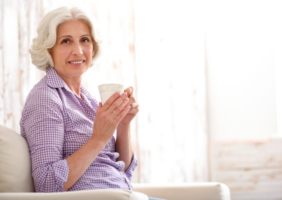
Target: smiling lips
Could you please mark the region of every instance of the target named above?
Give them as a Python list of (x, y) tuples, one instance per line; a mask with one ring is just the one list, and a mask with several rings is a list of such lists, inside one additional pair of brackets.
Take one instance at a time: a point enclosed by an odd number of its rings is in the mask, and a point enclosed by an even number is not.
[(67, 63), (74, 64), (83, 64), (81, 63), (85, 62), (85, 60), (72, 60), (74, 61), (70, 61)]

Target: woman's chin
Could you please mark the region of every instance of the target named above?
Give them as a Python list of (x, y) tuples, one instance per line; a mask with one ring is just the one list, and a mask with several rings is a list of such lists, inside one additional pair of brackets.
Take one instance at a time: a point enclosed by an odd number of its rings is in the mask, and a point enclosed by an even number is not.
[(82, 77), (82, 75), (88, 70), (84, 68), (77, 68), (75, 69), (69, 69), (66, 71), (65, 71), (64, 75), (65, 73), (65, 77), (74, 78)]

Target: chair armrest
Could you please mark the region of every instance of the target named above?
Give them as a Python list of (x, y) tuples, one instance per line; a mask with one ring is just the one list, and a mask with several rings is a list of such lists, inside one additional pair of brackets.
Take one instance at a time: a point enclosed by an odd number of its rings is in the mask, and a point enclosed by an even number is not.
[(147, 196), (165, 199), (170, 200), (176, 200), (174, 199), (181, 200), (230, 200), (230, 192), (229, 188), (225, 185), (221, 183), (209, 182), (205, 183), (194, 183), (172, 184), (136, 184), (138, 183), (133, 184), (133, 190), (139, 192), (146, 194)]
[(67, 192), (49, 193), (0, 193), (0, 199), (11, 200), (51, 200), (49, 199), (56, 200), (148, 200), (148, 197), (144, 194), (127, 190), (109, 189), (105, 189), (101, 190), (96, 190), (74, 191)]

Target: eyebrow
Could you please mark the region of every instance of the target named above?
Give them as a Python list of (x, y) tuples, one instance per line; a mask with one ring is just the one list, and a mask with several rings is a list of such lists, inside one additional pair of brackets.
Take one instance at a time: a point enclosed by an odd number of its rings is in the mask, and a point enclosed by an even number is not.
[[(72, 36), (70, 35), (63, 35), (65, 36), (61, 36), (59, 39), (60, 41), (60, 39), (65, 37), (68, 38), (72, 38)], [(80, 37), (90, 36), (89, 37), (91, 36), (89, 34), (85, 34)]]

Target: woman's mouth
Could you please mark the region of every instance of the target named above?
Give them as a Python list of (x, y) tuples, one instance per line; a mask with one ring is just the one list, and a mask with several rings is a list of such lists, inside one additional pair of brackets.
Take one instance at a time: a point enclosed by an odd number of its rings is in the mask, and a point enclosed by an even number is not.
[(79, 61), (69, 61), (70, 64), (83, 64), (81, 63), (85, 62), (85, 60), (81, 60)]

